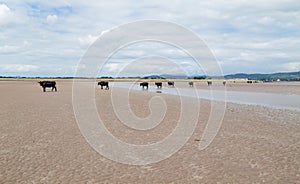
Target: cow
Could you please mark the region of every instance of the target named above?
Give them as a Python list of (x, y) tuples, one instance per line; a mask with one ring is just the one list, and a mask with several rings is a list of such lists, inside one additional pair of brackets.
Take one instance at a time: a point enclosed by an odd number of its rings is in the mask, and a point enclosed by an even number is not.
[(98, 85), (102, 86), (101, 87), (102, 90), (104, 85), (105, 86), (105, 90), (108, 90), (109, 88), (109, 82), (105, 81), (100, 81), (99, 83), (98, 81)]
[(53, 90), (57, 91), (56, 84), (56, 82), (54, 81), (39, 81), (38, 83), (39, 83), (41, 87), (42, 85), (43, 91), (44, 92), (46, 92), (46, 88), (52, 88), (52, 92)]
[(148, 90), (148, 82), (142, 82), (141, 81), (140, 86), (142, 86), (143, 90), (145, 86)]
[(160, 89), (162, 88), (162, 82), (155, 82), (155, 84), (159, 90)]
[(210, 86), (212, 85), (212, 81), (207, 81), (209, 87)]
[(193, 82), (191, 81), (188, 83), (190, 87), (193, 87)]
[(173, 81), (169, 81), (168, 84), (168, 86), (173, 86), (174, 88), (174, 82)]
[(223, 81), (223, 85), (225, 86), (226, 85), (226, 81)]

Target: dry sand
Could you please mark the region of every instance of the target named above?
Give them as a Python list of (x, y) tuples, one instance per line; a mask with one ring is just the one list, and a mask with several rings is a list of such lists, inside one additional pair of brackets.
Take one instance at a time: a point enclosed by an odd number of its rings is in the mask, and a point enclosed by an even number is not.
[[(300, 183), (300, 112), (287, 110), (273, 109), (259, 106), (241, 105), (228, 103), (222, 127), (211, 145), (206, 150), (198, 151), (198, 145), (210, 112), (210, 103), (206, 100), (201, 100), (201, 110), (198, 124), (194, 133), (185, 146), (171, 157), (160, 162), (144, 166), (135, 166), (122, 164), (109, 160), (98, 153), (88, 144), (80, 132), (75, 119), (72, 106), (72, 83), (60, 81), (58, 85), (58, 92), (49, 92), (43, 93), (41, 88), (36, 82), (25, 81), (23, 82), (0, 82), (0, 94), (1, 98), (0, 115), (0, 183), (168, 183), (172, 182), (181, 183)], [(96, 89), (96, 103), (100, 114), (110, 131), (119, 139), (136, 144), (143, 144), (157, 141), (169, 134), (175, 128), (180, 112), (180, 99), (176, 96), (138, 91), (131, 91), (130, 96), (130, 105), (137, 116), (146, 117), (150, 112), (148, 102), (151, 97), (158, 95), (165, 99), (168, 108), (165, 119), (158, 127), (148, 131), (135, 131), (125, 126), (117, 119), (112, 108), (110, 97), (110, 91)], [(255, 84), (251, 87), (238, 84), (232, 84), (234, 90), (261, 91), (266, 92), (299, 94), (299, 85), (279, 84)], [(284, 85), (284, 89), (277, 86)]]

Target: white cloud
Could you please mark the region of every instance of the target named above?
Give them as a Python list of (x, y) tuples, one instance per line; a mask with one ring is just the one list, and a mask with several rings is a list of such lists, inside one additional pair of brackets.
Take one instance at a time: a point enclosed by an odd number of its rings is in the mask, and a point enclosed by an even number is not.
[(86, 46), (90, 45), (94, 42), (100, 37), (98, 36), (93, 36), (89, 34), (90, 35), (88, 35), (84, 37), (79, 37), (78, 40), (81, 46)]
[(184, 70), (185, 69), (179, 65), (181, 64), (170, 59), (160, 57), (150, 56), (149, 57), (145, 57), (131, 60), (125, 62), (115, 63), (107, 63), (102, 69), (100, 73), (101, 76), (105, 76), (105, 75), (109, 74), (115, 77), (132, 76), (130, 77), (139, 76), (144, 76), (154, 74), (185, 74)]
[(39, 68), (38, 66), (25, 64), (8, 64), (4, 65), (0, 65), (0, 70), (3, 72), (10, 72), (14, 73), (21, 72), (34, 72), (38, 70)]
[(14, 21), (14, 15), (10, 8), (5, 4), (0, 4), (0, 26), (6, 25), (7, 24), (13, 21)]
[(62, 0), (66, 5), (71, 7), (71, 5), (68, 1), (64, 0)]
[(270, 17), (266, 16), (261, 18), (258, 20), (258, 23), (267, 25), (272, 24), (274, 24), (274, 19)]
[[(247, 72), (276, 72), (281, 70), (299, 70), (297, 64), (300, 57), (300, 8), (297, 0), (263, 0), (243, 1), (235, 0), (229, 1), (221, 0), (201, 1), (197, 0), (179, 1), (139, 1), (127, 0), (115, 2), (111, 1), (93, 1), (89, 0), (83, 1), (79, 0), (47, 1), (30, 0), (26, 1), (18, 0), (4, 0), (5, 4), (0, 2), (0, 65), (7, 61), (12, 61), (16, 64), (22, 62), (41, 67), (46, 64), (53, 65), (60, 63), (60, 68), (67, 68), (77, 64), (87, 48), (91, 44), (100, 36), (110, 29), (129, 22), (144, 19), (152, 19), (168, 21), (180, 24), (197, 33), (212, 49), (222, 65), (224, 73)], [(135, 49), (124, 50), (110, 67), (113, 72), (118, 66), (118, 59), (122, 61), (127, 59), (142, 57), (148, 54), (175, 58), (184, 58), (184, 55), (171, 48), (151, 47), (136, 46)], [(28, 44), (23, 44), (19, 40), (28, 40)], [(268, 68), (260, 66), (268, 63)], [(44, 73), (53, 74), (45, 70)], [(11, 23), (16, 21), (18, 24)], [(59, 75), (58, 71), (55, 75)]]
[(58, 17), (57, 15), (48, 15), (46, 19), (49, 24), (53, 24), (57, 21)]
[(30, 45), (32, 44), (27, 41), (23, 41), (23, 43), (15, 45), (6, 45), (0, 46), (0, 54), (14, 54), (18, 53), (17, 54), (24, 51), (29, 47), (32, 46)]
[(280, 67), (282, 67), (284, 71), (299, 71), (300, 69), (300, 61), (296, 62), (290, 62), (285, 64)]
[(17, 46), (7, 45), (3, 45), (5, 46), (1, 46), (0, 49), (0, 53), (4, 54), (7, 53), (13, 53), (18, 51), (19, 47)]
[(95, 42), (98, 38), (105, 34), (109, 32), (111, 30), (106, 30), (102, 31), (99, 35), (94, 36), (90, 34), (78, 38), (79, 44), (84, 47), (88, 46)]

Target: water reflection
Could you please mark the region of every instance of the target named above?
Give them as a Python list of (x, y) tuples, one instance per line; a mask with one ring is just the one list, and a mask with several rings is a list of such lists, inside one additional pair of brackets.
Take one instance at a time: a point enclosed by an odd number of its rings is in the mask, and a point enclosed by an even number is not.
[[(171, 87), (173, 88), (166, 87), (160, 90), (155, 87), (150, 85), (148, 91), (151, 92), (169, 94), (174, 95), (191, 97), (210, 100), (223, 101), (242, 104), (255, 105), (260, 105), (274, 108), (295, 110), (300, 112), (300, 95), (277, 94), (273, 93), (246, 92), (236, 91), (226, 91), (226, 98), (224, 98), (224, 91), (218, 90), (209, 90), (190, 88), (181, 88)], [(132, 90), (141, 90), (140, 85), (134, 84), (127, 82), (114, 82), (112, 86), (124, 88), (129, 88)]]

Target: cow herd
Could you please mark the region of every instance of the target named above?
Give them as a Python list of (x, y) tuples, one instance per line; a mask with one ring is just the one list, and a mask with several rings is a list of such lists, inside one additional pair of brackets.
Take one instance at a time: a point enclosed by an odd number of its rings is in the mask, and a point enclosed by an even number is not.
[[(38, 82), (43, 89), (43, 92), (46, 92), (46, 88), (52, 88), (51, 91), (55, 90), (56, 91), (57, 91), (56, 82), (54, 81), (40, 81)], [(98, 85), (101, 86), (101, 89), (109, 90), (109, 82), (107, 81), (102, 81), (98, 82)], [(147, 82), (141, 82), (140, 85), (142, 88), (143, 89), (148, 89), (149, 85), (149, 83)], [(158, 89), (161, 89), (163, 85), (163, 83), (161, 82), (155, 82), (154, 84), (156, 85)], [(167, 83), (169, 87), (173, 87), (175, 86), (175, 82), (173, 81), (168, 81)], [(195, 84), (191, 81), (187, 84), (191, 87), (195, 86), (193, 85)], [(212, 81), (207, 81), (208, 86), (210, 86), (212, 85)], [(223, 85), (225, 86), (226, 82), (227, 81), (223, 81)]]
[[(147, 82), (141, 82), (140, 85), (142, 88), (142, 89), (146, 89), (144, 88), (148, 89), (149, 83)], [(157, 89), (162, 89), (163, 83), (161, 82), (157, 82), (153, 83), (157, 86)], [(170, 81), (166, 83), (169, 85), (167, 86), (174, 87), (174, 83), (175, 84), (173, 81)]]
[[(142, 88), (142, 89), (146, 89), (144, 88), (148, 89), (149, 83), (147, 82), (141, 82), (140, 85)], [(157, 86), (157, 89), (161, 89), (162, 87), (162, 82), (157, 82), (153, 83)], [(167, 83), (169, 87), (173, 87), (175, 86), (175, 82), (173, 81), (168, 81)], [(188, 82), (189, 87), (194, 87), (194, 82), (190, 81), (191, 82)], [(211, 86), (212, 85), (212, 81), (207, 81), (208, 86)], [(225, 87), (226, 84), (226, 81), (222, 81), (224, 82), (222, 83)]]
[[(55, 90), (56, 93), (57, 91), (56, 82), (54, 81), (40, 81), (38, 82), (43, 89), (43, 92), (46, 92), (46, 88), (51, 88), (51, 91)], [(101, 87), (102, 90), (104, 86), (107, 91), (109, 88), (109, 82), (105, 81), (101, 81), (97, 83), (99, 84), (98, 85), (102, 86)]]

